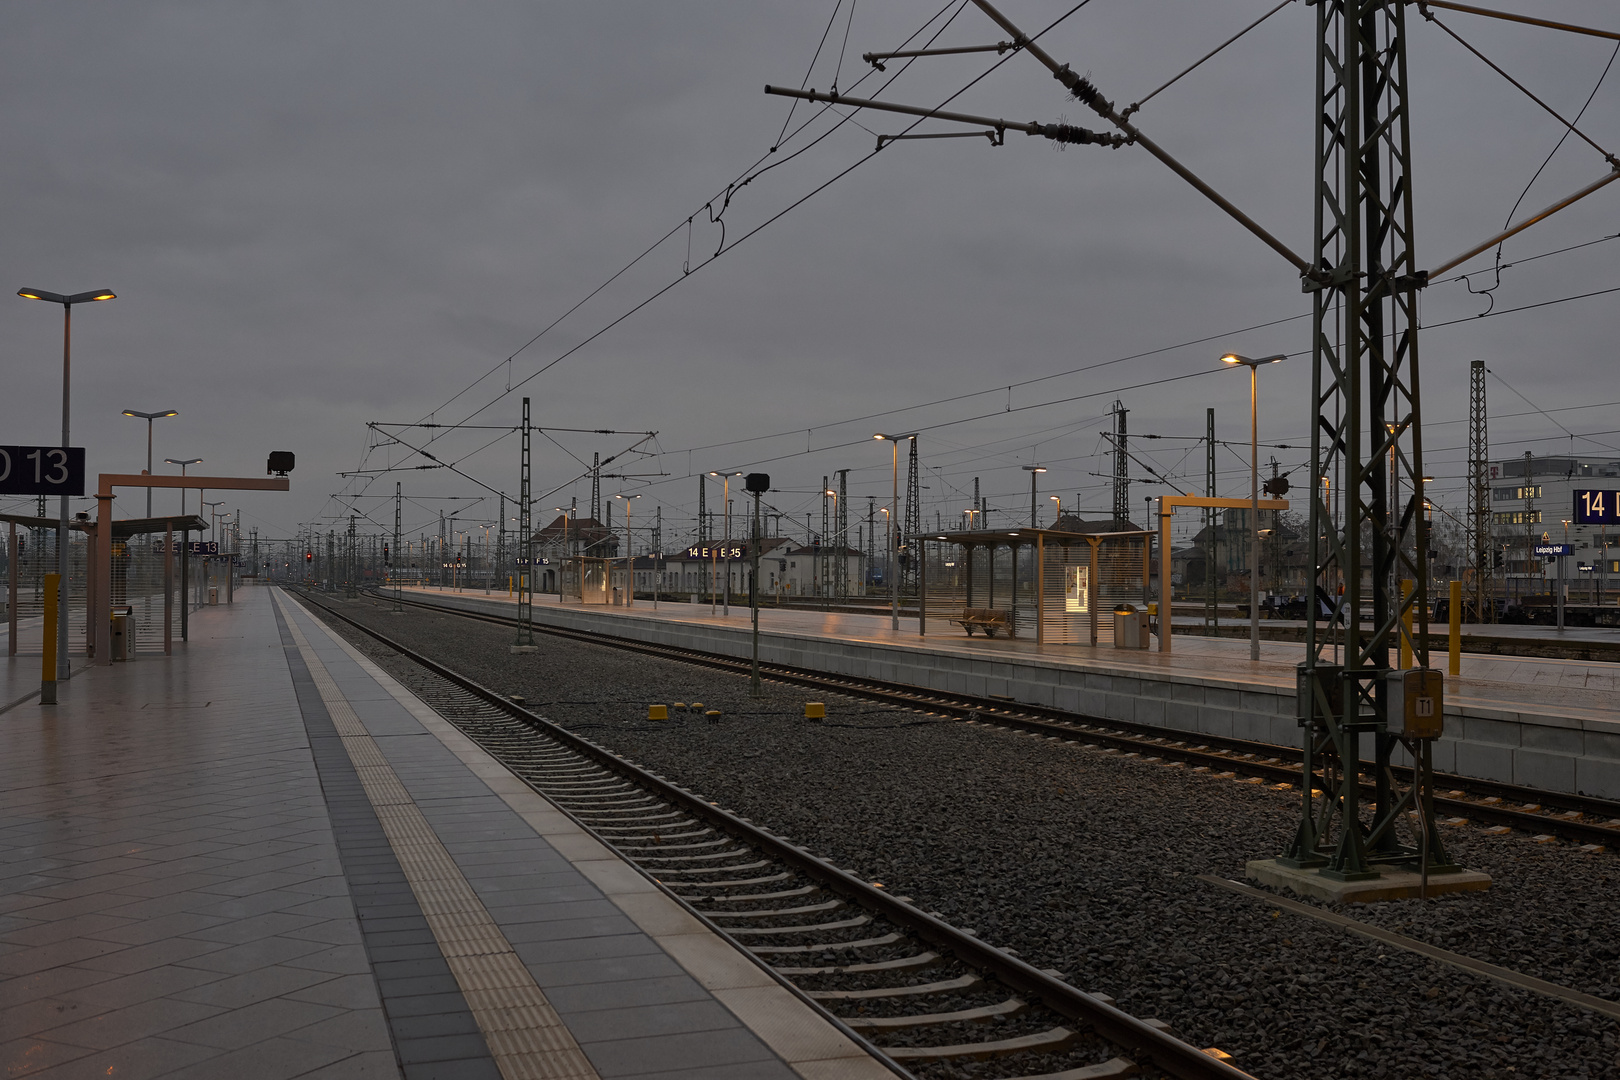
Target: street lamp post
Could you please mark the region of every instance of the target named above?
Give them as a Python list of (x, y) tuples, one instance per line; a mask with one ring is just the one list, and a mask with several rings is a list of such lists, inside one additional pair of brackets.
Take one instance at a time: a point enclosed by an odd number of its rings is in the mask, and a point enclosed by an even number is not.
[[(182, 476), (185, 477), (187, 468), (190, 464), (201, 463), (204, 459), (199, 458), (183, 459), (166, 458), (165, 462), (169, 464), (179, 465), (182, 469)], [(186, 489), (181, 487), (181, 495), (182, 499), (181, 514), (185, 515), (186, 495)]]
[[(181, 599), (181, 641), (188, 641), (190, 603), (189, 598), (189, 528), (182, 528), (181, 539), (179, 592)], [(182, 459), (166, 458), (166, 463), (178, 465), (182, 468), (182, 476), (185, 477), (188, 465), (203, 462), (201, 458)], [(181, 488), (182, 503), (181, 514), (185, 515), (186, 488)]]
[[(740, 472), (722, 473), (710, 470), (709, 475), (723, 479), (723, 538), (722, 547), (729, 549), (730, 527), (729, 478), (744, 475)], [(722, 595), (722, 614), (729, 617), (730, 567), (728, 563), (727, 573)], [(714, 560), (717, 569), (718, 559)]]
[(899, 631), (898, 588), (898, 576), (896, 572), (898, 556), (897, 544), (898, 498), (898, 442), (903, 439), (916, 439), (916, 433), (900, 435), (878, 433), (873, 436), (878, 441), (890, 441), (893, 452), (891, 510), (886, 524), (888, 563), (886, 571), (891, 599), (891, 626), (894, 631)]
[(1038, 475), (1047, 471), (1046, 467), (1035, 465), (1026, 465), (1021, 467), (1031, 475), (1031, 511), (1030, 528), (1038, 528), (1037, 511), (1037, 479)]
[[(156, 412), (148, 412), (130, 409), (125, 409), (121, 414), (132, 417), (146, 419), (148, 423), (148, 439), (146, 473), (151, 476), (153, 464), (152, 460), (153, 446), (153, 421), (157, 418), (173, 417), (178, 415), (177, 410), (167, 410)], [(146, 505), (145, 516), (149, 519), (152, 515), (152, 488), (148, 487), (146, 491)]]
[(613, 498), (625, 500), (626, 544), (626, 590), (625, 607), (633, 606), (634, 585), (633, 566), (633, 549), (632, 512), (633, 500), (640, 498), (641, 494), (626, 495), (617, 493)]
[[(74, 304), (116, 299), (115, 293), (105, 289), (66, 295), (42, 290), (25, 288), (18, 291), (20, 297), (63, 305), (64, 312), (62, 420), (61, 446), (66, 450), (70, 440), (71, 311)], [(69, 504), (68, 495), (60, 498), (57, 542), (58, 570), (60, 578), (59, 595), (65, 597), (68, 584), (68, 538)], [(57, 681), (65, 680), (70, 674), (67, 621), (60, 608), (57, 620)], [(42, 704), (55, 704), (55, 686), (53, 682), (42, 694)], [(87, 622), (95, 616), (87, 610)]]
[(1250, 621), (1250, 657), (1253, 662), (1259, 660), (1259, 573), (1260, 545), (1258, 525), (1259, 501), (1257, 419), (1257, 370), (1260, 365), (1275, 363), (1287, 358), (1282, 354), (1253, 359), (1232, 353), (1221, 356), (1222, 362), (1236, 365), (1240, 364), (1249, 368), (1251, 376), (1251, 519), (1249, 523), (1251, 562), (1250, 570), (1251, 588)]

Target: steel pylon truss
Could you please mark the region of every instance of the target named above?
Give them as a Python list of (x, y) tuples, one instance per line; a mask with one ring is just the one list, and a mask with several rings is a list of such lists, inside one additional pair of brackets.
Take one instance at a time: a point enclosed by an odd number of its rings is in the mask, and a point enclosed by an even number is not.
[[(519, 534), (518, 544), (519, 556), (517, 571), (518, 626), (515, 644), (520, 647), (534, 646), (532, 596), (534, 580), (533, 566), (534, 556), (531, 496), (531, 425), (530, 398), (524, 397), (522, 401), (522, 414), (520, 448)], [(593, 489), (596, 478), (593, 468)]]
[(1494, 607), (1491, 603), (1491, 583), (1493, 576), (1493, 549), (1491, 523), (1491, 495), (1485, 378), (1486, 366), (1484, 360), (1473, 360), (1470, 366), (1470, 413), (1467, 508), (1471, 568), (1474, 574), (1470, 590), (1474, 620), (1481, 622), (1494, 621)]
[(920, 539), (922, 526), (918, 450), (918, 439), (913, 435), (910, 439), (908, 474), (903, 537), (901, 544), (908, 556), (902, 567), (902, 592), (915, 596), (918, 592), (918, 587), (923, 545)]
[[(1299, 718), (1306, 730), (1301, 821), (1284, 861), (1345, 880), (1376, 876), (1375, 863), (1410, 863), (1427, 852), (1430, 873), (1448, 866), (1428, 796), (1428, 743), (1389, 734), (1385, 681), (1395, 649), (1403, 645), (1427, 668), (1427, 538), (1423, 507), (1417, 296), (1423, 280), (1414, 263), (1404, 6), (1399, 0), (1319, 0), (1316, 7), (1318, 36), (1317, 201), (1312, 271), (1302, 279), (1314, 298), (1313, 428), (1310, 548), (1319, 603), (1307, 604), (1307, 659), (1299, 668)], [(1406, 750), (1416, 768), (1414, 786), (1400, 791), (1392, 770), (1398, 747)], [(1335, 476), (1344, 511), (1338, 528), (1321, 478)], [(1372, 776), (1365, 777), (1363, 734), (1372, 735)], [(1342, 657), (1327, 630), (1342, 615)], [(1363, 805), (1362, 784), (1369, 779), (1375, 791), (1370, 805)], [(1370, 628), (1360, 621), (1370, 603)]]

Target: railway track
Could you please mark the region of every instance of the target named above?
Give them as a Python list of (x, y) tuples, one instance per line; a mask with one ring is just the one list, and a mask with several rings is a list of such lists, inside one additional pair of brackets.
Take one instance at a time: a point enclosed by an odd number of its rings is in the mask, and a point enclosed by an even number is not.
[(890, 1060), (898, 1075), (923, 1078), (967, 1076), (1027, 1080), (1090, 1080), (1139, 1075), (1208, 1080), (1245, 1078), (1218, 1050), (1202, 1050), (1177, 1038), (1163, 1023), (1126, 1014), (1108, 996), (1088, 994), (1003, 950), (850, 872), (490, 690), (305, 593), (308, 605), (374, 639), (405, 661), (396, 677), (585, 828), (639, 867), (718, 932), (730, 938), (789, 986)]
[[(1175, 762), (1235, 779), (1296, 785), (1300, 782), (1300, 749), (1247, 740), (1199, 735), (1179, 738), (1157, 728), (993, 698), (956, 694), (871, 679), (834, 675), (784, 665), (760, 663), (761, 677), (814, 689), (1106, 747), (1147, 760)], [(1435, 774), (1435, 803), (1444, 823), (1455, 825), (1470, 821), (1604, 848), (1620, 844), (1620, 802), (1573, 794), (1558, 793), (1452, 774)], [(691, 649), (536, 623), (536, 632), (747, 675), (750, 661)], [(516, 628), (517, 619), (405, 598), (403, 604), (449, 615)], [(394, 601), (393, 595), (372, 594), (376, 599)], [(1395, 770), (1402, 781), (1409, 778), (1408, 770)]]

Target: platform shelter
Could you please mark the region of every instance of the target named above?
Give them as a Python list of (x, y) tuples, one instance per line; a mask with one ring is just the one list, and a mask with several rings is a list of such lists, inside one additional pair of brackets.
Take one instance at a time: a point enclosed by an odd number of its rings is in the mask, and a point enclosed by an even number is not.
[(1123, 604), (1142, 611), (1149, 595), (1153, 533), (1141, 530), (1095, 533), (1079, 533), (1049, 529), (1028, 528), (1011, 530), (983, 530), (937, 534), (925, 539), (929, 548), (929, 608), (952, 619), (952, 608), (1005, 611), (1012, 636), (1032, 637), (1038, 644), (1113, 644), (1114, 611)]

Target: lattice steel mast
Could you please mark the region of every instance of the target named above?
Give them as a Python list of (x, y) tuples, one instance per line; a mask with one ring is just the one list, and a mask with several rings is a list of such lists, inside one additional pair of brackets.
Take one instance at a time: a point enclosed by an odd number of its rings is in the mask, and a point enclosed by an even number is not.
[(1491, 523), (1491, 495), (1485, 378), (1486, 368), (1484, 360), (1473, 360), (1470, 366), (1470, 413), (1467, 506), (1470, 556), (1473, 572), (1471, 587), (1473, 619), (1479, 622), (1494, 622), (1494, 605), (1491, 601), (1494, 558)]
[(600, 526), (602, 522), (602, 512), (600, 494), (600, 452), (593, 454), (593, 462), (591, 470), (592, 485), (591, 506), (591, 519), (594, 525)]
[(905, 531), (898, 545), (907, 555), (902, 567), (902, 587), (913, 595), (917, 595), (922, 544), (919, 539), (922, 529), (919, 477), (918, 440), (915, 436), (910, 436), (907, 494), (904, 521)]
[(849, 541), (848, 532), (847, 478), (850, 469), (837, 470), (838, 482), (836, 512), (837, 516), (835, 581), (837, 597), (841, 600), (847, 600), (849, 593), (848, 554)]
[[(1299, 715), (1306, 728), (1302, 816), (1284, 861), (1343, 881), (1375, 877), (1374, 862), (1411, 862), (1426, 852), (1431, 873), (1449, 864), (1426, 791), (1431, 742), (1390, 734), (1386, 676), (1403, 634), (1402, 614), (1413, 611), (1418, 624), (1408, 641), (1420, 667), (1427, 668), (1427, 540), (1422, 512), (1422, 449), (1418, 370), (1416, 291), (1425, 283), (1414, 262), (1404, 5), (1400, 0), (1317, 0), (1316, 241), (1304, 288), (1313, 295), (1314, 412), (1309, 543), (1317, 598), (1339, 609), (1338, 585), (1343, 582), (1344, 662), (1331, 662), (1322, 603), (1307, 604), (1307, 659), (1299, 668)], [(1342, 466), (1344, 519), (1338, 530), (1318, 479)], [(1397, 747), (1403, 746), (1418, 765), (1419, 782), (1398, 794), (1390, 767)], [(1363, 733), (1373, 737), (1375, 795), (1368, 814), (1361, 807)], [(1410, 843), (1400, 828), (1410, 810), (1419, 810), (1419, 840)], [(1404, 479), (1405, 503), (1391, 505), (1390, 475)], [(1370, 600), (1370, 629), (1360, 622)]]
[(533, 541), (531, 491), (531, 425), (530, 398), (524, 396), (522, 403), (520, 450), (519, 527), (517, 580), (518, 626), (514, 648), (535, 648), (533, 626), (532, 596), (533, 582)]
[(1126, 443), (1127, 437), (1127, 415), (1129, 410), (1124, 408), (1122, 401), (1116, 400), (1111, 409), (1115, 420), (1115, 429), (1113, 436), (1114, 473), (1113, 478), (1113, 529), (1120, 530), (1128, 528), (1130, 523), (1128, 463)]

